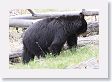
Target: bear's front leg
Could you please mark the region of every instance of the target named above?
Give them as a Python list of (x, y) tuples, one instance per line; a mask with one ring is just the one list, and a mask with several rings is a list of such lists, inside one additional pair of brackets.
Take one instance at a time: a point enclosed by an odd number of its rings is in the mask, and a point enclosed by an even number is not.
[(52, 54), (57, 55), (55, 54), (60, 54), (60, 52), (63, 46), (66, 41), (66, 36), (61, 36), (61, 34), (60, 34), (56, 36), (49, 48), (49, 50)]
[(67, 39), (67, 44), (69, 47), (70, 48), (75, 47), (76, 49), (77, 43), (77, 35), (74, 34), (74, 35), (69, 36)]
[(61, 45), (59, 44), (52, 44), (49, 48), (50, 52), (54, 55), (56, 55), (60, 54), (60, 52), (63, 46), (61, 43)]

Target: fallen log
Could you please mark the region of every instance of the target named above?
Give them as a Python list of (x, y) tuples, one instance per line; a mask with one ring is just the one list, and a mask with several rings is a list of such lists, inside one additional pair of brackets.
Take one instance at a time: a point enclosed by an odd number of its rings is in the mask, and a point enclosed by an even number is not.
[[(34, 23), (39, 21), (43, 19), (32, 20), (18, 19), (9, 19), (9, 27), (14, 27), (27, 28)], [(99, 26), (99, 23), (95, 21), (96, 22), (90, 22), (88, 23), (88, 27), (94, 27), (95, 25), (95, 27)]]
[(22, 55), (22, 50), (18, 51), (20, 52), (17, 51), (9, 53), (9, 59), (19, 57), (23, 56)]
[[(97, 45), (99, 44), (99, 36), (97, 35), (93, 36), (87, 37), (84, 38), (82, 37), (78, 37), (78, 47), (80, 47), (84, 46), (88, 44), (92, 44)], [(9, 55), (9, 61), (13, 63), (14, 63), (18, 62), (18, 58), (22, 56), (22, 51), (23, 53), (22, 49), (14, 52), (10, 52)]]
[(43, 20), (41, 19), (35, 20), (31, 20), (19, 19), (9, 19), (9, 27), (14, 27), (27, 28), (35, 22), (40, 21), (38, 20)]
[[(32, 10), (29, 10), (31, 14), (27, 14), (26, 16), (26, 14), (24, 15), (10, 16), (9, 19), (23, 19), (32, 20), (45, 18), (50, 17), (58, 17), (64, 15), (79, 15), (79, 14), (81, 11), (74, 11), (60, 12), (51, 12), (43, 13), (39, 13), (35, 14)], [(90, 11), (82, 10), (82, 12), (85, 16), (90, 16), (99, 15), (99, 12), (97, 11)]]
[(21, 56), (22, 58), (22, 50), (21, 50), (18, 52), (19, 51), (15, 52), (17, 51), (9, 53), (9, 63), (11, 64), (15, 63), (19, 63), (21, 61), (20, 58)]
[[(10, 16), (9, 19), (9, 27), (22, 27), (26, 28), (33, 24), (35, 22), (39, 20), (42, 20), (42, 18), (53, 17), (58, 17), (64, 15), (79, 15), (79, 14), (81, 11), (74, 11), (60, 12), (55, 12), (41, 13), (35, 14), (31, 9), (27, 9), (31, 14), (24, 15)], [(99, 15), (99, 12), (97, 11), (87, 11), (84, 9), (82, 9), (82, 12), (85, 16), (92, 16), (96, 15), (94, 16)]]
[(26, 20), (22, 19), (21, 20), (15, 19), (9, 19), (9, 27), (25, 27), (23, 28), (28, 27), (34, 23), (31, 21)]

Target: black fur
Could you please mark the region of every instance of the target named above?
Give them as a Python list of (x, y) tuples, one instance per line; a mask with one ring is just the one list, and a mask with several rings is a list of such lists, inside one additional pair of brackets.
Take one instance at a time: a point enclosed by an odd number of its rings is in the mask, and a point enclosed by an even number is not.
[(77, 36), (82, 33), (86, 32), (87, 28), (87, 23), (84, 18), (84, 16), (81, 12), (80, 15), (74, 16), (62, 16), (55, 18), (47, 18), (35, 23), (30, 27), (27, 29), (23, 38), (23, 44), (24, 48), (23, 57), (22, 56), (23, 60), (23, 63), (28, 63), (29, 61), (34, 59), (34, 56), (38, 56), (36, 57), (40, 58), (40, 56), (45, 57), (45, 55), (47, 52), (51, 52), (56, 55), (57, 54), (59, 54), (65, 42), (67, 41), (68, 46), (71, 48), (73, 46), (77, 46)]

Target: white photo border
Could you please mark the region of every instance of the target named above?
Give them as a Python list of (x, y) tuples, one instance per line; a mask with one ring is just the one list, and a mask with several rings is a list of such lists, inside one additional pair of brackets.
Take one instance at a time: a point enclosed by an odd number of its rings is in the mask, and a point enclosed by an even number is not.
[[(1, 14), (1, 19), (2, 23), (0, 27), (2, 27), (0, 33), (0, 37), (2, 37), (0, 49), (1, 50), (0, 65), (1, 65), (0, 76), (3, 78), (108, 78), (108, 4), (106, 0), (70, 0), (21, 0), (9, 0), (7, 1), (8, 0), (4, 1), (2, 6), (2, 2), (1, 4), (1, 10), (3, 10), (3, 12)], [(8, 17), (9, 11), (7, 10), (12, 9), (18, 9), (39, 8), (71, 8), (69, 7), (73, 8), (73, 7), (77, 9), (88, 9), (86, 10), (95, 9), (99, 9), (99, 35), (99, 69), (9, 69), (9, 57), (8, 53), (9, 47), (9, 19), (8, 21), (9, 15)], [(5, 4), (4, 6), (4, 2)]]

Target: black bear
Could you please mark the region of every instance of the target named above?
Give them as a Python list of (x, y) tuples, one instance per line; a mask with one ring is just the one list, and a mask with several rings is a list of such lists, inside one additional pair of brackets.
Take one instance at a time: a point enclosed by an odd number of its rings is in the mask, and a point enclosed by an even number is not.
[(62, 48), (66, 41), (68, 45), (71, 49), (72, 46), (77, 46), (77, 36), (82, 33), (86, 32), (87, 28), (87, 23), (85, 19), (84, 18), (84, 14), (80, 13), (79, 15), (67, 15), (67, 16), (65, 15), (57, 17), (46, 18), (35, 23), (28, 28), (25, 33), (23, 39), (23, 49), (22, 60), (24, 64), (29, 62), (29, 61), (34, 59), (35, 56), (39, 57), (37, 58), (44, 57), (46, 56), (44, 55), (48, 52), (50, 52), (55, 55), (60, 53), (60, 52)]

